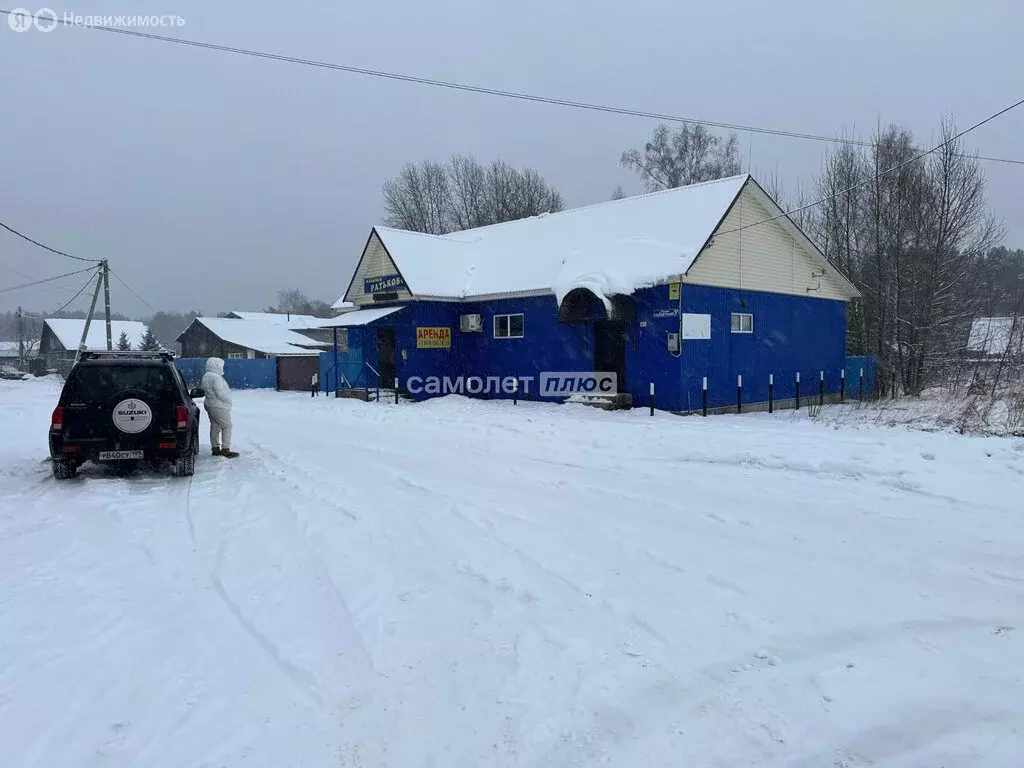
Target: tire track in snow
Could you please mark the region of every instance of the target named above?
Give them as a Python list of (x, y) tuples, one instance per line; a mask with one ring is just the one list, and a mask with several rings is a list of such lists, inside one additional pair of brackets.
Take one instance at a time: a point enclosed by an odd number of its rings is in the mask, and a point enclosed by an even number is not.
[[(225, 560), (228, 543), (228, 539), (221, 539), (216, 551), (212, 568), (208, 563), (207, 558), (200, 554), (192, 508), (193, 476), (189, 480), (184, 499), (184, 515), (196, 560), (207, 581), (219, 602), (245, 634), (254, 642), (256, 646), (303, 696), (310, 698), (318, 706), (322, 706), (323, 700), (317, 689), (316, 682), (311, 674), (286, 659), (275, 644), (254, 625), (243, 613), (240, 606), (229, 594), (220, 575)], [(201, 487), (207, 483), (199, 483)]]
[[(209, 581), (215, 593), (240, 626), (298, 689), (313, 699), (317, 705), (323, 705), (323, 699), (317, 691), (316, 683), (311, 674), (285, 659), (276, 645), (245, 617), (238, 604), (230, 597), (217, 573), (208, 573)], [(218, 551), (218, 560), (223, 558), (224, 544)]]
[[(275, 493), (281, 500), (281, 507), (287, 510), (289, 518), (298, 532), (307, 551), (311, 554), (317, 581), (325, 587), (334, 604), (340, 609), (347, 627), (349, 638), (359, 650), (364, 663), (376, 676), (380, 674), (359, 630), (353, 614), (345, 598), (330, 572), (325, 566), (320, 546), (309, 536), (308, 527), (300, 522), (292, 503), (291, 493), (287, 496)], [(300, 484), (292, 484), (266, 460), (254, 451), (253, 460), (263, 469), (263, 475), (278, 483), (282, 483), (310, 498), (311, 494), (306, 493)], [(249, 441), (252, 446), (278, 459), (272, 451), (256, 441)], [(358, 516), (334, 503), (332, 506), (342, 512), (351, 519), (358, 520)]]
[[(966, 617), (952, 617), (937, 619), (918, 619), (873, 626), (851, 628), (824, 634), (800, 637), (792, 636), (767, 644), (772, 651), (763, 653), (755, 649), (746, 655), (715, 663), (698, 670), (698, 674), (721, 683), (731, 675), (764, 672), (789, 665), (807, 662), (826, 656), (842, 653), (858, 646), (905, 640), (924, 634), (950, 634), (1000, 626), (1004, 619), (984, 620)], [(751, 666), (752, 658), (760, 663)]]

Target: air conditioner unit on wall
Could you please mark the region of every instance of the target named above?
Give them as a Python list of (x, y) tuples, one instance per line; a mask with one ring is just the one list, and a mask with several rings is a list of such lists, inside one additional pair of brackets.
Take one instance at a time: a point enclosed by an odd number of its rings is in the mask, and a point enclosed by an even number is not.
[(482, 319), (481, 314), (466, 314), (460, 316), (460, 331), (465, 332), (478, 332), (483, 330)]

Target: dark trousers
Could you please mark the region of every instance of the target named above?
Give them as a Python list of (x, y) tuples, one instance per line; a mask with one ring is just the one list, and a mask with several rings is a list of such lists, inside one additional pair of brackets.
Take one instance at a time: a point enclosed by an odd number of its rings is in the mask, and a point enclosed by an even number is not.
[(312, 385), (311, 386), (311, 397), (316, 397), (318, 394), (318, 385), (314, 384)]

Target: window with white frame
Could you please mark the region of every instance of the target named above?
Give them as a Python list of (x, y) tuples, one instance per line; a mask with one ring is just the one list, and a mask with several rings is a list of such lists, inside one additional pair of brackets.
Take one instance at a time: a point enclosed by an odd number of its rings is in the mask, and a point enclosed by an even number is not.
[(233, 352), (227, 353), (227, 359), (245, 359), (245, 353)]
[(496, 315), (493, 318), (493, 334), (494, 338), (524, 338), (524, 314), (518, 314)]
[(749, 313), (732, 313), (731, 318), (731, 333), (753, 333), (753, 315)]

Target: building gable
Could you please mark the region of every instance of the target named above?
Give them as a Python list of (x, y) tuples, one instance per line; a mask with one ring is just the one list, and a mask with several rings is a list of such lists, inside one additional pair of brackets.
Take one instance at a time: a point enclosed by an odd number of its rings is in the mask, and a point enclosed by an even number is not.
[(785, 217), (761, 224), (782, 211), (756, 183), (751, 181), (745, 185), (704, 249), (686, 274), (685, 283), (830, 299), (847, 300), (857, 295), (856, 289), (826, 261), (824, 257), (793, 223)]
[[(375, 229), (371, 233), (344, 298), (344, 300), (360, 306), (375, 304), (375, 295), (389, 297), (384, 301), (399, 301), (411, 299), (411, 294), (394, 261), (388, 252)], [(367, 294), (367, 282), (380, 281), (382, 290)], [(397, 288), (389, 287), (387, 282), (401, 279)]]

